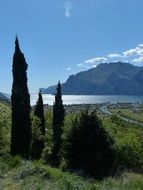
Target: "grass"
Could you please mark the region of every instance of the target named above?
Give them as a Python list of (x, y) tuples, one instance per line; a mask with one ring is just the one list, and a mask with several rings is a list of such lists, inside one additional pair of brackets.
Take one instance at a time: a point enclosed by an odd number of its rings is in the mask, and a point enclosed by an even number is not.
[(119, 177), (113, 178), (109, 178), (102, 181), (96, 181), (93, 179), (84, 179), (80, 177), (75, 174), (71, 174), (67, 172), (64, 172), (59, 169), (53, 168), (39, 161), (34, 162), (30, 161), (23, 160), (19, 157), (12, 157), (9, 156), (5, 157), (0, 157), (0, 190), (49, 190), (47, 189), (54, 190), (109, 190), (143, 190), (143, 176), (140, 174), (129, 173), (125, 173)]

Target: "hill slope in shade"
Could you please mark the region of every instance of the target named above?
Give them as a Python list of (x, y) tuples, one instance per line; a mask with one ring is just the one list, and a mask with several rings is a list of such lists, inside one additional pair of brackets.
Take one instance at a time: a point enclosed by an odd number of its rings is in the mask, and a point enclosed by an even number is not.
[[(140, 67), (134, 66), (128, 63), (117, 62), (113, 63), (106, 63), (98, 65), (97, 67), (86, 71), (80, 72), (75, 75), (70, 75), (66, 82), (62, 84), (62, 90), (63, 94), (68, 95), (143, 95), (143, 67)], [(48, 88), (45, 88), (47, 89), (42, 88), (42, 93), (54, 94), (56, 89), (56, 86), (52, 86)]]

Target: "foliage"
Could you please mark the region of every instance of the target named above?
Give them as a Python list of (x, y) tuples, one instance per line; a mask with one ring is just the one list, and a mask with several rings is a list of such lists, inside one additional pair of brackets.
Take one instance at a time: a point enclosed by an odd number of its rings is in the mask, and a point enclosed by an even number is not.
[(39, 95), (38, 100), (34, 111), (34, 115), (38, 117), (39, 118), (40, 118), (41, 123), (40, 128), (40, 130), (44, 136), (45, 134), (45, 122), (44, 113), (43, 100), (41, 92), (39, 92), (38, 97)]
[(41, 157), (44, 146), (44, 136), (42, 132), (40, 126), (41, 128), (41, 121), (37, 116), (33, 116), (32, 125), (32, 136), (31, 151), (31, 158), (34, 159), (40, 159), (40, 157)]
[(102, 181), (96, 181), (93, 179), (84, 179), (80, 177), (75, 174), (71, 174), (67, 172), (62, 172), (61, 170), (53, 168), (44, 164), (40, 161), (36, 161), (32, 162), (31, 161), (23, 160), (19, 157), (15, 156), (17, 157), (0, 157), (0, 189), (15, 190), (27, 189), (34, 190), (45, 190), (49, 189), (56, 190), (99, 190), (104, 189), (115, 190), (142, 190), (143, 184), (143, 176), (138, 174), (132, 173), (124, 173), (119, 177), (112, 178), (108, 178)]
[(34, 111), (34, 115), (32, 125), (32, 139), (31, 154), (31, 158), (34, 159), (40, 159), (41, 156), (45, 145), (44, 144), (45, 128), (45, 124), (44, 111), (42, 95), (43, 94), (39, 93), (39, 97)]
[(61, 85), (59, 81), (57, 88), (57, 92), (55, 96), (55, 102), (53, 106), (53, 146), (51, 160), (51, 164), (57, 166), (60, 164), (60, 153), (62, 142), (62, 135), (63, 131), (64, 117), (65, 113), (63, 104), (61, 90)]
[(46, 110), (45, 113), (45, 131), (46, 129), (45, 138), (45, 147), (43, 151), (44, 158), (46, 162), (50, 162), (52, 153), (53, 145), (53, 137), (52, 139), (53, 135), (53, 125), (52, 127), (53, 123), (53, 114), (52, 110)]
[(16, 36), (15, 47), (15, 51), (13, 59), (13, 70), (12, 68), (13, 74), (13, 78), (12, 93), (11, 97), (12, 109), (12, 121), (11, 142), (11, 153), (12, 155), (16, 155), (18, 154), (22, 156), (27, 157), (29, 156), (30, 149), (31, 135), (31, 131), (30, 110), (30, 96), (28, 91), (27, 82), (27, 68), (28, 66), (25, 60), (24, 55), (21, 51), (19, 47), (18, 39)]
[(2, 102), (0, 102), (0, 155), (3, 155), (9, 152), (10, 146), (10, 139), (11, 123), (11, 114), (10, 105), (6, 103)]
[(137, 121), (142, 123), (143, 121), (143, 113), (141, 109), (139, 112), (137, 108), (137, 112), (135, 109), (131, 108), (126, 108), (118, 109), (120, 108), (116, 108), (114, 109), (110, 109), (110, 110), (112, 113), (120, 115), (122, 117), (124, 117), (132, 120)]
[(95, 111), (90, 113), (87, 109), (85, 112), (81, 112), (81, 114), (78, 121), (77, 119), (73, 123), (74, 125), (70, 132), (66, 142), (65, 145), (65, 158), (67, 161), (68, 167), (71, 169), (78, 170), (82, 170), (86, 175), (88, 174), (95, 177), (96, 178), (100, 179), (110, 174), (111, 171), (115, 160), (115, 156), (113, 146), (112, 148), (113, 143), (111, 139), (108, 137), (106, 132), (102, 126), (101, 122), (98, 118)]
[(121, 126), (122, 128), (123, 126), (123, 122), (117, 115), (113, 114), (111, 117), (111, 122), (116, 124), (117, 125)]
[(120, 124), (119, 120), (113, 123), (113, 118), (109, 119), (104, 119), (103, 125), (110, 136), (114, 139), (115, 147), (117, 155), (117, 162), (116, 164), (120, 167), (137, 171), (143, 171), (143, 132), (142, 128), (138, 127), (135, 127), (134, 124), (130, 124), (126, 122), (121, 121), (121, 123)]

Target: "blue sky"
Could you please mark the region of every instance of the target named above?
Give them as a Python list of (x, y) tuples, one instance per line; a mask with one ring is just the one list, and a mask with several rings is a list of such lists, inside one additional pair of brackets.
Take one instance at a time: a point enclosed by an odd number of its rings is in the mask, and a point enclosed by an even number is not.
[(48, 87), (49, 85), (56, 84), (59, 79), (62, 82), (66, 81), (69, 75), (74, 74), (80, 71), (95, 67), (102, 62), (118, 61), (119, 60), (132, 63), (139, 66), (143, 65), (143, 0), (71, 0), (69, 1), (63, 0), (0, 0), (0, 92), (11, 92), (12, 78), (12, 73), (11, 71), (15, 37), (16, 33), (18, 34), (21, 49), (24, 54), (29, 67), (28, 68), (28, 84), (30, 92), (37, 92), (40, 87)]

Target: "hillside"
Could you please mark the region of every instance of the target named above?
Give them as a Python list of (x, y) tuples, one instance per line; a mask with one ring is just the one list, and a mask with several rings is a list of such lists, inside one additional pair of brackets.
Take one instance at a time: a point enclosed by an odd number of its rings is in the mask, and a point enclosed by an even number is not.
[[(108, 64), (106, 63), (98, 65), (97, 67), (86, 71), (80, 72), (75, 75), (70, 75), (66, 82), (62, 84), (62, 90), (63, 94), (72, 95), (143, 95), (143, 67), (140, 67), (134, 66), (128, 63), (116, 62), (114, 63), (110, 63)], [(42, 92), (45, 93), (53, 94), (55, 91), (56, 86), (51, 86), (51, 87), (44, 89), (42, 89)]]
[(3, 101), (8, 101), (9, 103), (9, 99), (8, 96), (4, 95), (6, 94), (0, 93), (0, 100)]
[(35, 162), (23, 160), (19, 157), (18, 156), (16, 157), (0, 157), (0, 189), (4, 190), (20, 190), (24, 189), (37, 190), (77, 190), (75, 189), (82, 190), (95, 190), (108, 189), (113, 190), (117, 189), (124, 190), (142, 190), (143, 180), (143, 176), (140, 174), (129, 173), (125, 173), (121, 176), (117, 178), (108, 178), (102, 181), (96, 181), (93, 179), (85, 179), (76, 175), (77, 174), (71, 174), (67, 172), (64, 172), (58, 169), (56, 169), (44, 164), (40, 161), (35, 161)]

